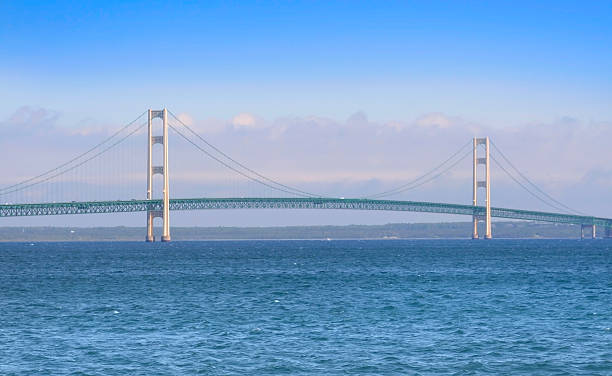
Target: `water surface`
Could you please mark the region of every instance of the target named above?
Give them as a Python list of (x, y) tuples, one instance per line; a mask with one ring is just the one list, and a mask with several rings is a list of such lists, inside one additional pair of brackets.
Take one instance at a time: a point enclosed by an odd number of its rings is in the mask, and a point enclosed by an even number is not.
[(50, 374), (112, 374), (116, 375), (237, 374), (542, 374), (612, 374), (612, 241), (538, 240), (463, 241), (459, 240), (391, 240), (383, 241), (271, 241), (139, 243), (0, 243), (0, 374), (15, 375)]

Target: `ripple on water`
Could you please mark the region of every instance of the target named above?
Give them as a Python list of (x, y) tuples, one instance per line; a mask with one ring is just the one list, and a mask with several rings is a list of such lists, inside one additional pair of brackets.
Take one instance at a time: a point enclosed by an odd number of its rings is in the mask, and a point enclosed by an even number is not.
[(507, 241), (479, 242), (450, 240), (422, 241), (344, 241), (176, 242), (170, 247), (140, 243), (58, 243), (14, 244), (0, 243), (0, 374), (105, 374), (128, 375), (171, 374), (539, 374), (612, 374), (612, 298), (612, 253), (607, 242), (551, 241)]

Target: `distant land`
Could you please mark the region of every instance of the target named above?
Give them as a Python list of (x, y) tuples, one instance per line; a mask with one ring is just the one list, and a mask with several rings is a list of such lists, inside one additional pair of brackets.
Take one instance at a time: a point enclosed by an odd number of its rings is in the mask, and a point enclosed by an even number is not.
[[(173, 240), (200, 240), (295, 239), (405, 239), (428, 238), (470, 238), (472, 224), (468, 222), (454, 222), (450, 223), (428, 223), (368, 225), (260, 227), (172, 227), (171, 232)], [(90, 228), (72, 227), (0, 227), (0, 241), (6, 242), (39, 241), (143, 241), (145, 232), (145, 227), (94, 227)], [(498, 222), (492, 224), (494, 238), (578, 238), (580, 234), (580, 226), (563, 224), (550, 224), (523, 222)], [(160, 229), (156, 229), (156, 234), (161, 233)]]

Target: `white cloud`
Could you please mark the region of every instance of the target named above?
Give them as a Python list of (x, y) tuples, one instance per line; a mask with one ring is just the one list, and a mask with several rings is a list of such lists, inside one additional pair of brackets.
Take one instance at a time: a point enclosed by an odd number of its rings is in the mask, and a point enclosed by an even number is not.
[(6, 124), (14, 126), (26, 126), (30, 127), (34, 126), (49, 125), (54, 123), (58, 119), (59, 115), (57, 112), (38, 107), (28, 106), (23, 106), (14, 112), (5, 123)]
[(254, 115), (247, 113), (241, 113), (233, 117), (232, 122), (233, 125), (237, 126), (252, 127), (256, 125), (256, 119)]
[(189, 126), (193, 125), (194, 122), (192, 117), (188, 114), (186, 113), (182, 113), (177, 116), (177, 117), (179, 120)]
[(23, 106), (16, 110), (9, 118), (4, 121), (0, 122), (0, 132), (6, 137), (13, 137), (19, 135), (36, 135), (45, 134), (52, 131), (56, 128), (56, 123), (59, 117), (57, 112), (42, 108), (30, 106)]
[(430, 113), (422, 116), (416, 119), (415, 124), (419, 126), (425, 127), (429, 127), (448, 128), (452, 126), (456, 125), (462, 121), (456, 118), (451, 118), (441, 113)]

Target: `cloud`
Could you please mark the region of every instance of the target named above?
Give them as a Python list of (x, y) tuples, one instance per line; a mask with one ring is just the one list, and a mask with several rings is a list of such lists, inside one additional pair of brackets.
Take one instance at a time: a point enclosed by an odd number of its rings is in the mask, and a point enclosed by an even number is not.
[(58, 119), (59, 115), (57, 112), (42, 108), (29, 106), (23, 106), (16, 110), (5, 123), (17, 126), (33, 126), (54, 123)]
[(194, 122), (192, 117), (189, 114), (185, 113), (179, 113), (177, 117), (180, 121), (189, 126), (193, 125)]
[(431, 113), (422, 116), (416, 119), (415, 124), (419, 126), (426, 127), (431, 127), (448, 128), (457, 123), (457, 119), (452, 119), (445, 115), (441, 113)]
[(103, 137), (117, 130), (120, 126), (104, 124), (90, 118), (81, 120), (74, 125), (69, 127), (59, 124), (61, 116), (57, 111), (33, 106), (24, 106), (19, 108), (11, 115), (6, 119), (0, 122), (0, 134), (13, 137), (24, 137), (29, 138), (31, 142), (33, 137), (52, 137), (63, 138), (74, 136), (84, 136)]
[(38, 107), (28, 106), (22, 106), (15, 111), (9, 118), (1, 122), (0, 123), (0, 131), (5, 136), (15, 136), (21, 134), (43, 134), (55, 130), (57, 121), (59, 117), (59, 113), (54, 111)]
[(347, 125), (358, 126), (367, 126), (369, 123), (368, 119), (367, 114), (362, 111), (360, 111), (355, 113), (348, 118), (346, 122)]
[(233, 117), (232, 122), (233, 125), (241, 127), (252, 127), (256, 125), (257, 120), (256, 120), (255, 116), (248, 113), (241, 113)]

